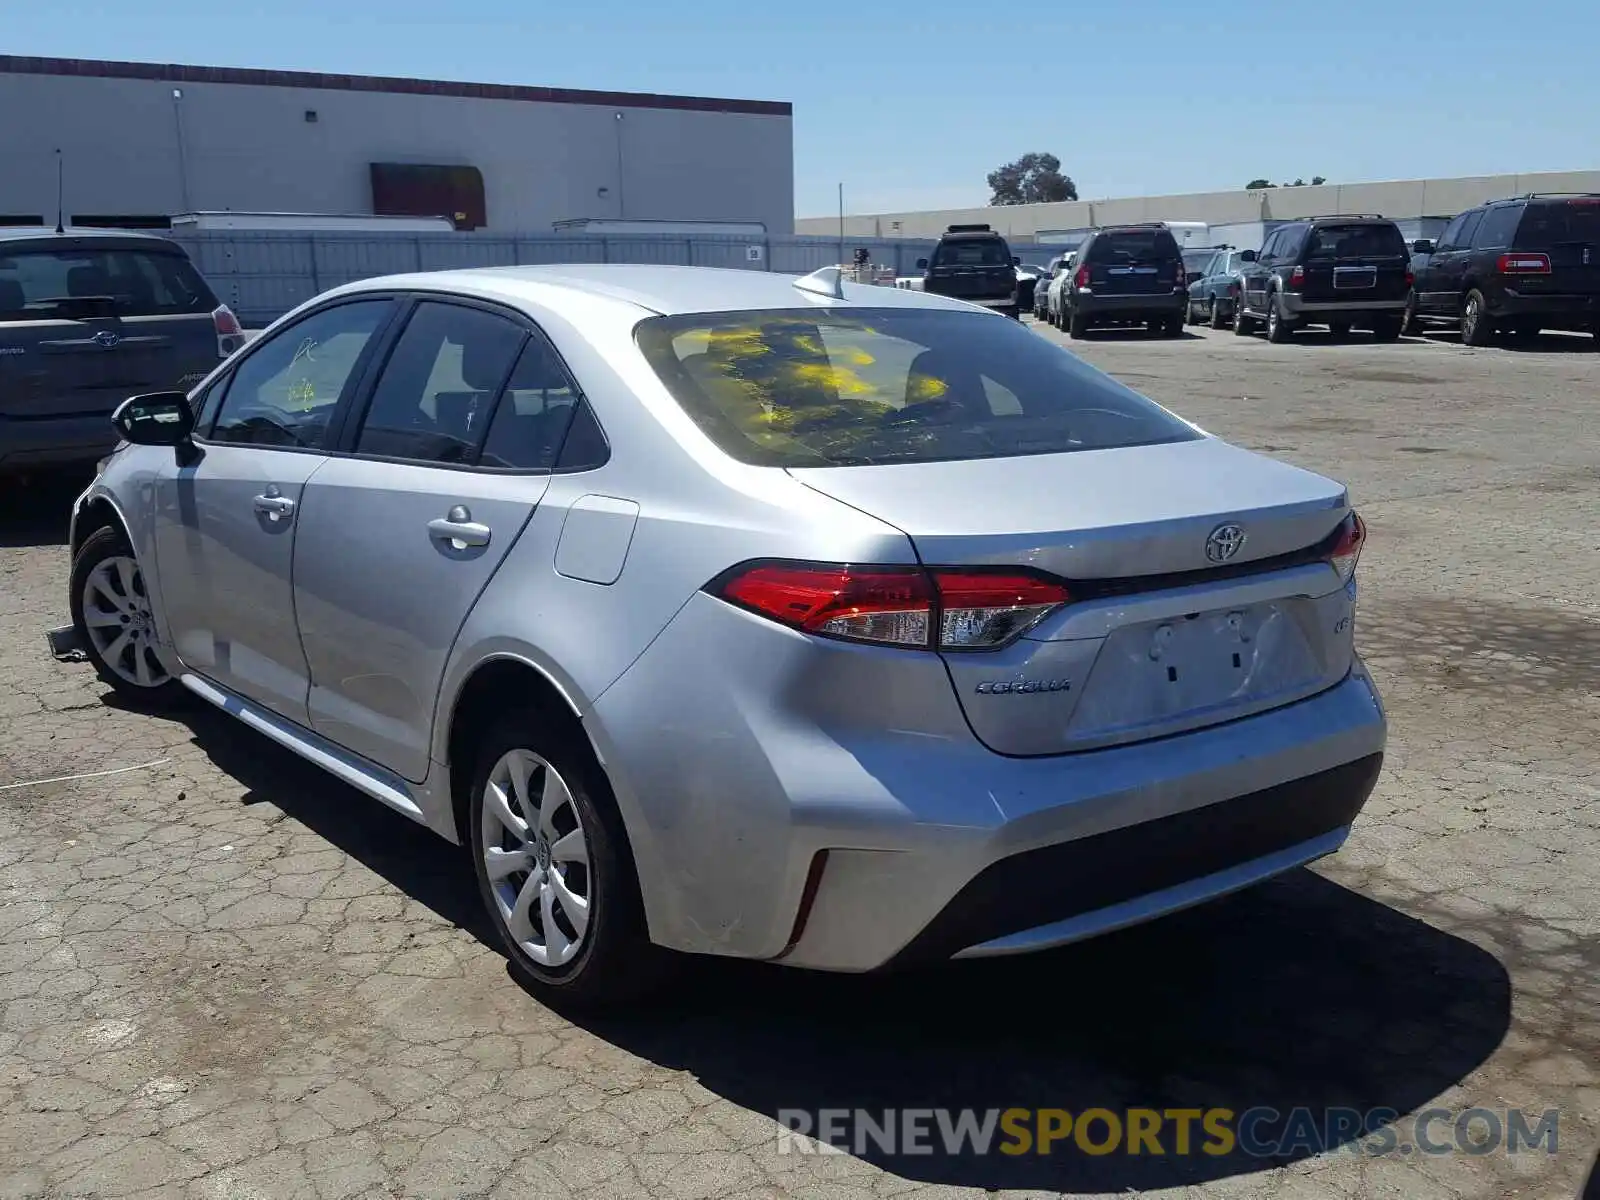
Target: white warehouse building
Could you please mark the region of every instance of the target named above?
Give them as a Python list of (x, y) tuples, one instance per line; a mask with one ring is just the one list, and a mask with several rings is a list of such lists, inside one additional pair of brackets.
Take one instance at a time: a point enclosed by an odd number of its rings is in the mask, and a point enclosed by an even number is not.
[(55, 224), (60, 170), (62, 211), (68, 224), (160, 228), (175, 214), (222, 211), (451, 217), (459, 229), (549, 233), (557, 223), (599, 219), (663, 222), (734, 222), (759, 225), (774, 236), (793, 233), (793, 143), (790, 103), (257, 70), (0, 55), (0, 155), (0, 224)]

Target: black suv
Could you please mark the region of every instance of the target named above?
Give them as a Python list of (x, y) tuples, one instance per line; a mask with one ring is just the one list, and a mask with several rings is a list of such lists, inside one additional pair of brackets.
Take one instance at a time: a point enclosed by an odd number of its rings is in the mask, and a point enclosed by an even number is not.
[(918, 259), (917, 266), (925, 271), (923, 290), (928, 293), (947, 296), (979, 304), (1018, 319), (1020, 314), (1016, 268), (1021, 260), (1013, 256), (1005, 239), (986, 224), (951, 225), (937, 243), (931, 259)]
[(1144, 324), (1153, 332), (1170, 337), (1181, 336), (1188, 305), (1187, 278), (1179, 246), (1166, 224), (1160, 222), (1099, 228), (1091, 231), (1079, 248), (1071, 283), (1064, 287), (1059, 321), (1072, 338), (1082, 337), (1093, 325)]
[(1437, 243), (1415, 242), (1415, 282), (1405, 311), (1408, 327), (1430, 320), (1459, 321), (1464, 345), (1489, 345), (1497, 332), (1523, 336), (1533, 336), (1543, 329), (1589, 332), (1600, 340), (1600, 194), (1565, 196), (1533, 195), (1490, 203), (1460, 214), (1441, 233)]
[(1251, 333), (1258, 323), (1264, 323), (1269, 342), (1287, 341), (1298, 327), (1323, 323), (1335, 337), (1343, 337), (1355, 326), (1370, 329), (1380, 342), (1399, 338), (1406, 299), (1411, 286), (1410, 252), (1396, 223), (1376, 215), (1338, 215), (1297, 220), (1280, 226), (1269, 234), (1259, 254), (1246, 257), (1241, 267), (1241, 302), (1234, 307), (1234, 332)]

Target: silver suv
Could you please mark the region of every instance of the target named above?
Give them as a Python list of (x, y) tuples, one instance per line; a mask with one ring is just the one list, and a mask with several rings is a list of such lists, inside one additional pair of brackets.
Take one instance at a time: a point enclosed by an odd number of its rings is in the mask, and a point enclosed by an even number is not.
[(612, 1000), (636, 990), (671, 949), (842, 971), (1051, 947), (1218, 896), (1337, 850), (1375, 783), (1386, 738), (1381, 702), (1353, 647), (1355, 571), (1364, 533), (1341, 485), (1215, 439), (1008, 319), (947, 297), (841, 283), (836, 267), (809, 277), (630, 265), (428, 273), (347, 285), (285, 317), (191, 393), (133, 397), (114, 418), (126, 443), (74, 506), (71, 614), (96, 668), (117, 692), (153, 707), (197, 695), (471, 852), (483, 900), (522, 978), (579, 1000)]

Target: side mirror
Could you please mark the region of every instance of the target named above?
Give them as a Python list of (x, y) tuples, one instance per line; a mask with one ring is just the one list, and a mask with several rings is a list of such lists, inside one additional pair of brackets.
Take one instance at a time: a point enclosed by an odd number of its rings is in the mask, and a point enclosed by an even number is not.
[(1431, 240), (1425, 239), (1421, 239), (1413, 242), (1412, 247), (1413, 252), (1419, 254), (1432, 254), (1435, 250), (1435, 245)]
[(920, 258), (916, 260), (916, 268), (920, 270), (927, 270), (929, 265), (929, 260), (926, 258)]
[(1019, 256), (1013, 256), (1011, 260), (1013, 266), (1021, 266), (1022, 262)]
[(1257, 252), (1250, 250), (1246, 250), (1241, 252), (1239, 257), (1241, 262), (1248, 263), (1252, 263), (1258, 261), (1258, 257)]
[(152, 393), (130, 397), (115, 410), (111, 420), (124, 441), (137, 445), (168, 446), (178, 447), (188, 443), (194, 429), (194, 416), (185, 393), (173, 391)]

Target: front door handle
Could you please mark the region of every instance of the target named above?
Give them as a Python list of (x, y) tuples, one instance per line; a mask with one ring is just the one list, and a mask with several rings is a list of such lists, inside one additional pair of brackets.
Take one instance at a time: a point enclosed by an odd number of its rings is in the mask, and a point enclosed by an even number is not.
[(462, 505), (451, 507), (447, 517), (430, 520), (427, 526), (430, 537), (437, 540), (450, 542), (453, 548), (458, 549), (487, 546), (492, 538), (489, 526), (473, 521), (469, 509)]
[(276, 489), (270, 489), (268, 493), (254, 497), (253, 506), (256, 512), (263, 514), (274, 520), (286, 518), (292, 515), (295, 509), (295, 503), (293, 499), (276, 494)]

